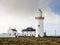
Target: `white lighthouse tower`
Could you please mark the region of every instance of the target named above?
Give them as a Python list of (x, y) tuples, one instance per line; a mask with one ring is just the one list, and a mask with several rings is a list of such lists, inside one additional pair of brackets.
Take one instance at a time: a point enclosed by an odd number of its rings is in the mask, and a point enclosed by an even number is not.
[(36, 36), (34, 37), (43, 37), (44, 35), (44, 28), (43, 24), (44, 16), (43, 18), (41, 9), (38, 9), (37, 14), (35, 17), (36, 23)]

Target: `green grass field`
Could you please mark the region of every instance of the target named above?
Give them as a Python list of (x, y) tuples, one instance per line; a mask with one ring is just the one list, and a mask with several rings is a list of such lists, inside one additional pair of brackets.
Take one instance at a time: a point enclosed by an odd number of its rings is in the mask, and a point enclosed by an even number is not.
[(46, 37), (42, 38), (30, 37), (19, 37), (17, 38), (0, 38), (0, 45), (60, 45), (60, 38), (54, 37), (56, 38), (48, 38)]

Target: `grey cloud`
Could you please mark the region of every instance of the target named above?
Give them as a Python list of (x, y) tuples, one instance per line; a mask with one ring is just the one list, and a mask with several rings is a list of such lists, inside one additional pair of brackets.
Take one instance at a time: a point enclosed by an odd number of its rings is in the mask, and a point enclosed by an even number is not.
[(38, 6), (38, 1), (40, 0), (0, 0), (0, 4), (4, 6), (6, 9), (8, 13), (8, 11), (13, 12), (17, 12), (15, 13), (19, 12), (23, 12), (30, 13), (34, 12), (37, 8)]

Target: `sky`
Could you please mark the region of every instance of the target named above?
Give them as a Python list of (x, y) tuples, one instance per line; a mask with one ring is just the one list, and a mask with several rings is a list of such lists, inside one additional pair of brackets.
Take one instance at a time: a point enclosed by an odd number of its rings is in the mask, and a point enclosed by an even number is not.
[(55, 29), (56, 31), (56, 35), (60, 35), (59, 30), (60, 32), (60, 27), (59, 29), (60, 25), (60, 19), (59, 21), (60, 17), (60, 12), (59, 14), (60, 10), (60, 0), (0, 0), (0, 33), (6, 33), (8, 31), (9, 27), (16, 28), (18, 31), (19, 32), (23, 29), (28, 27), (32, 27), (35, 28), (35, 15), (37, 14), (36, 11), (39, 7), (43, 12), (43, 16), (45, 17), (44, 22), (44, 31), (46, 31), (47, 35), (55, 35)]

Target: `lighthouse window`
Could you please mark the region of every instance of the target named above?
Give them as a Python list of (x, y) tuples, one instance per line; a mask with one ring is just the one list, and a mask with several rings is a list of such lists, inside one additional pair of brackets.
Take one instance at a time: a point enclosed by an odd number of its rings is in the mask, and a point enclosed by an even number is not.
[(37, 26), (40, 27), (40, 25)]
[(10, 33), (9, 35), (11, 35)]

